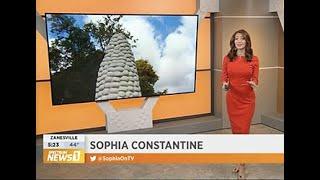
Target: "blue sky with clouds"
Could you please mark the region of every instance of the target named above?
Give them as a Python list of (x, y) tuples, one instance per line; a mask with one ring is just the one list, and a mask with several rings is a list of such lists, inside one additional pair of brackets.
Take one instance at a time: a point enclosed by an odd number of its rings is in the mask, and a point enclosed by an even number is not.
[(183, 25), (181, 23), (181, 17), (179, 16), (152, 16), (146, 18), (149, 23), (154, 27), (156, 36), (160, 36), (161, 41), (164, 42), (165, 38), (171, 33), (175, 31), (178, 27), (179, 25)]
[[(154, 27), (156, 39), (161, 44), (163, 44), (165, 40), (168, 35), (176, 30), (181, 25), (181, 16), (140, 16), (144, 18)], [(71, 17), (75, 19), (75, 25), (78, 27), (82, 28), (84, 24), (88, 22), (87, 19), (89, 19), (95, 16), (101, 20), (102, 15), (77, 15), (67, 14), (69, 15), (64, 15), (70, 17)], [(55, 39), (58, 36), (50, 31), (52, 22), (47, 20), (48, 36), (49, 40)], [(51, 16), (50, 14), (47, 14), (47, 18)]]

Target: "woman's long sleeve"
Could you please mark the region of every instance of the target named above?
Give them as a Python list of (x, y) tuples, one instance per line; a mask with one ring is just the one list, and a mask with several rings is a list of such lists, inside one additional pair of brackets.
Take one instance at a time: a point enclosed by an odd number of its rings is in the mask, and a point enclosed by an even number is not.
[(252, 64), (253, 62), (253, 70), (252, 77), (252, 81), (254, 81), (257, 86), (258, 84), (259, 79), (258, 81), (259, 71), (259, 61), (257, 57), (255, 59), (254, 57)]
[(228, 82), (229, 80), (227, 69), (227, 64), (229, 60), (228, 61), (227, 55), (225, 58), (224, 56), (222, 68), (222, 73), (221, 78), (222, 84), (224, 82)]

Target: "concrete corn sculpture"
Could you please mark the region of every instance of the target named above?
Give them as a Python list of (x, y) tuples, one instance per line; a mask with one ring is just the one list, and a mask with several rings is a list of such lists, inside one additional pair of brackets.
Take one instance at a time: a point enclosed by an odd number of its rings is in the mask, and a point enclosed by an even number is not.
[(102, 100), (117, 99), (133, 97), (141, 97), (141, 89), (139, 83), (139, 77), (138, 75), (134, 57), (131, 49), (130, 44), (127, 40), (124, 34), (118, 33), (112, 36), (109, 43), (106, 48), (106, 53), (101, 63), (99, 68), (98, 75), (96, 83), (95, 100), (97, 101)]

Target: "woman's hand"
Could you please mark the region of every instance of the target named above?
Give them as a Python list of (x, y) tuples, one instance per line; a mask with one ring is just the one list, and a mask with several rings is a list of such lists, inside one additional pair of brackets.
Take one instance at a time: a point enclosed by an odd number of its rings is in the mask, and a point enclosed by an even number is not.
[(223, 82), (222, 88), (223, 90), (228, 91), (229, 89), (229, 82)]
[(247, 81), (248, 84), (254, 89), (258, 87), (255, 83), (254, 81)]

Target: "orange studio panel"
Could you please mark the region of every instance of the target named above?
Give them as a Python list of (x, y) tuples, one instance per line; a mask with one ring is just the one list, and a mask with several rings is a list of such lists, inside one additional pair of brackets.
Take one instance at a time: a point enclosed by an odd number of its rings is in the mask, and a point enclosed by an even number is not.
[[(49, 80), (50, 78), (49, 69), (48, 50), (47, 45), (46, 38), (42, 36), (39, 32), (40, 31), (36, 31), (36, 71), (36, 80)], [(42, 28), (45, 29), (45, 27)]]
[(49, 12), (74, 13), (94, 13), (98, 14), (105, 13), (110, 13), (117, 14), (115, 13), (128, 14), (189, 14), (193, 14), (196, 10), (196, 0), (133, 0), (77, 0), (67, 0), (69, 1), (61, 0), (37, 0), (36, 4), (36, 8), (38, 12), (42, 15)]
[(50, 82), (37, 82), (36, 85), (36, 134), (53, 133), (58, 132), (75, 130), (91, 128), (105, 126), (104, 114), (98, 107), (95, 103), (87, 103), (73, 104), (54, 106), (52, 105), (51, 98)]
[(210, 19), (208, 18), (204, 19), (199, 19), (198, 34), (198, 44), (197, 69), (200, 70), (206, 69), (210, 69), (210, 47), (211, 49), (210, 42), (211, 37), (210, 32)]

